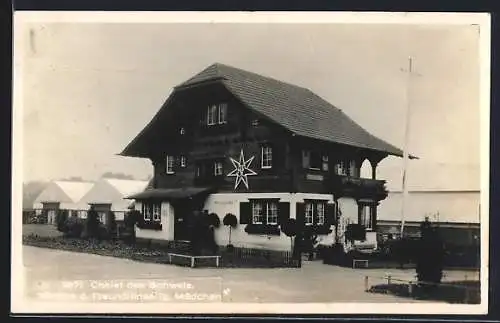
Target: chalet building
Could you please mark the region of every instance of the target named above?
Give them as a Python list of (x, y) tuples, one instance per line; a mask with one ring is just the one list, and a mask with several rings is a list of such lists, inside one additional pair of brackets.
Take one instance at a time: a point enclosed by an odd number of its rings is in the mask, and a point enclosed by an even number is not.
[[(389, 155), (402, 156), (401, 150), (369, 133), (351, 119), (342, 111), (307, 89), (222, 64), (213, 64), (183, 83), (175, 87), (165, 103), (146, 127), (126, 146), (120, 155), (150, 159), (154, 168), (153, 186), (140, 193), (129, 196), (145, 219), (136, 232), (138, 238), (165, 240), (189, 240), (189, 218), (194, 209), (217, 214), (221, 220), (230, 212), (238, 218), (238, 226), (232, 230), (231, 242), (235, 247), (262, 248), (277, 250), (290, 250), (290, 239), (280, 231), (280, 224), (290, 218), (312, 227), (325, 242), (344, 241), (347, 224), (362, 224), (367, 230), (366, 241), (359, 241), (354, 244), (376, 246), (377, 205), (388, 196), (384, 180), (375, 178), (377, 165)], [(218, 245), (228, 244), (228, 230), (222, 226), (214, 231)], [(371, 178), (359, 178), (362, 163), (371, 164)]]

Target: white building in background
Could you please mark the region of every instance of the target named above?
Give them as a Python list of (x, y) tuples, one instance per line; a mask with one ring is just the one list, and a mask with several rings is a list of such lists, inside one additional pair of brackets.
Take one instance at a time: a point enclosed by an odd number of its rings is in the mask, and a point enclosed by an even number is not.
[(106, 215), (110, 211), (114, 212), (116, 221), (123, 221), (124, 215), (133, 202), (133, 201), (124, 198), (130, 195), (141, 192), (147, 188), (148, 181), (118, 179), (110, 178), (101, 178), (83, 197), (81, 201), (87, 205), (86, 210), (91, 206), (98, 212), (101, 222), (106, 223)]
[(55, 224), (57, 211), (60, 210), (69, 210), (77, 214), (84, 212), (88, 209), (88, 205), (82, 201), (83, 196), (92, 189), (94, 183), (90, 182), (76, 181), (59, 181), (53, 181), (47, 185), (45, 189), (38, 195), (34, 202), (33, 208), (37, 214), (41, 214), (44, 210), (47, 214), (47, 224)]

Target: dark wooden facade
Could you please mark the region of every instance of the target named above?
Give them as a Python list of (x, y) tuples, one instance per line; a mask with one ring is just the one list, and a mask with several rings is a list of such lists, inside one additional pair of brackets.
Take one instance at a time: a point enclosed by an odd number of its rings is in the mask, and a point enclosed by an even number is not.
[[(368, 159), (374, 168), (387, 154), (372, 150), (356, 148), (339, 144), (296, 136), (278, 124), (259, 114), (245, 106), (220, 83), (214, 82), (183, 89), (177, 89), (168, 102), (168, 112), (161, 121), (165, 125), (149, 141), (149, 156), (154, 166), (154, 175), (153, 188), (176, 188), (192, 186), (215, 186), (219, 192), (293, 192), (333, 194), (337, 197), (346, 196), (357, 198), (380, 200), (386, 197), (385, 182), (375, 179), (375, 170), (371, 179), (359, 179), (360, 169), (363, 161)], [(242, 185), (234, 190), (234, 178), (226, 176), (233, 168), (230, 158), (238, 159), (242, 149), (246, 160), (254, 156), (250, 168), (258, 174), (248, 177), (249, 189)], [(207, 125), (208, 106), (219, 104), (227, 104), (227, 116), (222, 124)], [(261, 168), (261, 150), (264, 145), (272, 148), (272, 168)], [(340, 161), (344, 161), (347, 167), (352, 160), (355, 165), (347, 175), (336, 175), (336, 164)], [(222, 162), (222, 174), (215, 176), (213, 166), (216, 161)], [(167, 155), (174, 157), (172, 174), (167, 173)], [(304, 167), (304, 151), (310, 151), (309, 162), (315, 167)]]

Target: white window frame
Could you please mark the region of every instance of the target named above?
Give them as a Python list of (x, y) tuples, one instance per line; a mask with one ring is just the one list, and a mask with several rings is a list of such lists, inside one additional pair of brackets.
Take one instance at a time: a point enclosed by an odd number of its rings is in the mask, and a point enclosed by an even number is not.
[(154, 222), (161, 222), (161, 203), (154, 203), (153, 206), (153, 214), (152, 218)]
[(272, 147), (271, 147), (267, 145), (263, 145), (261, 148), (261, 168), (264, 169), (268, 169), (272, 168)]
[(339, 175), (346, 176), (347, 174), (347, 170), (346, 166), (345, 161), (339, 161), (336, 165), (336, 174)]
[(151, 204), (149, 203), (143, 203), (142, 206), (143, 217), (145, 221), (149, 221), (148, 222), (152, 220)]
[(319, 200), (317, 201), (313, 200), (309, 200), (304, 203), (304, 221), (305, 225), (324, 225), (326, 217), (326, 210), (327, 202)]
[(267, 202), (266, 204), (265, 202), (266, 208), (266, 220), (267, 224), (272, 225), (277, 225), (279, 216), (278, 213), (278, 204), (275, 202)]
[(312, 225), (314, 220), (314, 203), (312, 202), (306, 202), (304, 208), (304, 213), (305, 211), (304, 218), (305, 225)]
[(182, 155), (180, 158), (180, 166), (183, 168), (187, 167), (186, 166), (186, 156)]
[(253, 202), (252, 203), (252, 223), (255, 224), (263, 224), (263, 215), (264, 217), (263, 208), (263, 204), (264, 203), (255, 201)]
[(316, 205), (316, 216), (317, 222), (316, 224), (320, 225), (324, 225), (325, 223), (325, 203), (321, 202), (317, 202)]
[(217, 105), (209, 105), (207, 111), (207, 125), (209, 125), (209, 126), (217, 124), (218, 118), (218, 109)]
[(218, 105), (218, 123), (221, 124), (226, 124), (227, 122), (227, 105), (226, 103), (222, 103)]
[(143, 217), (145, 221), (150, 222), (161, 222), (161, 203), (157, 202), (151, 202), (149, 203), (143, 203), (142, 206)]
[(220, 161), (215, 161), (214, 164), (214, 176), (219, 176), (223, 175), (223, 163)]
[(186, 128), (182, 127), (180, 129), (180, 134), (183, 135), (185, 134), (185, 129)]
[(329, 159), (328, 155), (323, 155), (322, 158), (322, 170), (325, 171), (329, 171)]
[(167, 155), (166, 158), (166, 173), (169, 174), (173, 174), (175, 173), (174, 168), (174, 163), (175, 159), (174, 156), (170, 155)]

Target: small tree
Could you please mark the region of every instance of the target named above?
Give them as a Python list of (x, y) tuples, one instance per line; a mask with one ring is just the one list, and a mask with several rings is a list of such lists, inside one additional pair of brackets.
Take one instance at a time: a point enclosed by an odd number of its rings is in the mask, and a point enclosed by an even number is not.
[[(285, 222), (281, 224), (281, 230), (286, 236), (290, 237), (291, 245), (291, 249), (294, 257), (299, 261), (299, 266), (301, 263), (301, 250), (300, 241), (301, 237), (298, 234), (299, 229), (297, 221), (294, 219), (290, 218), (285, 221)], [(294, 236), (295, 238), (295, 244), (294, 241)]]
[(231, 213), (227, 213), (223, 219), (223, 223), (224, 225), (229, 227), (229, 234), (228, 245), (231, 245), (231, 237), (232, 229), (237, 227), (237, 223), (238, 223), (237, 219), (235, 215)]
[(58, 210), (57, 214), (56, 219), (57, 230), (61, 232), (65, 232), (66, 230), (66, 222), (68, 218), (68, 212), (65, 210)]
[(421, 235), (417, 256), (417, 264), (416, 269), (418, 281), (423, 283), (426, 288), (434, 286), (441, 282), (443, 269), (444, 247), (443, 242), (437, 229), (430, 222), (427, 217), (420, 227)]
[(124, 219), (124, 237), (126, 242), (133, 243), (135, 242), (135, 226), (136, 224), (142, 216), (140, 212), (134, 209), (131, 210), (125, 214)]
[(219, 228), (220, 226), (220, 220), (219, 216), (215, 213), (211, 213), (209, 214), (208, 215), (208, 222), (209, 226), (211, 226), (215, 228)]
[(86, 229), (87, 237), (90, 238), (98, 238), (99, 236), (99, 228), (100, 224), (99, 217), (98, 213), (92, 207), (88, 212), (86, 222)]
[(107, 224), (107, 228), (106, 228), (108, 232), (112, 237), (116, 237), (117, 226), (115, 214), (113, 211), (109, 211), (108, 215)]

